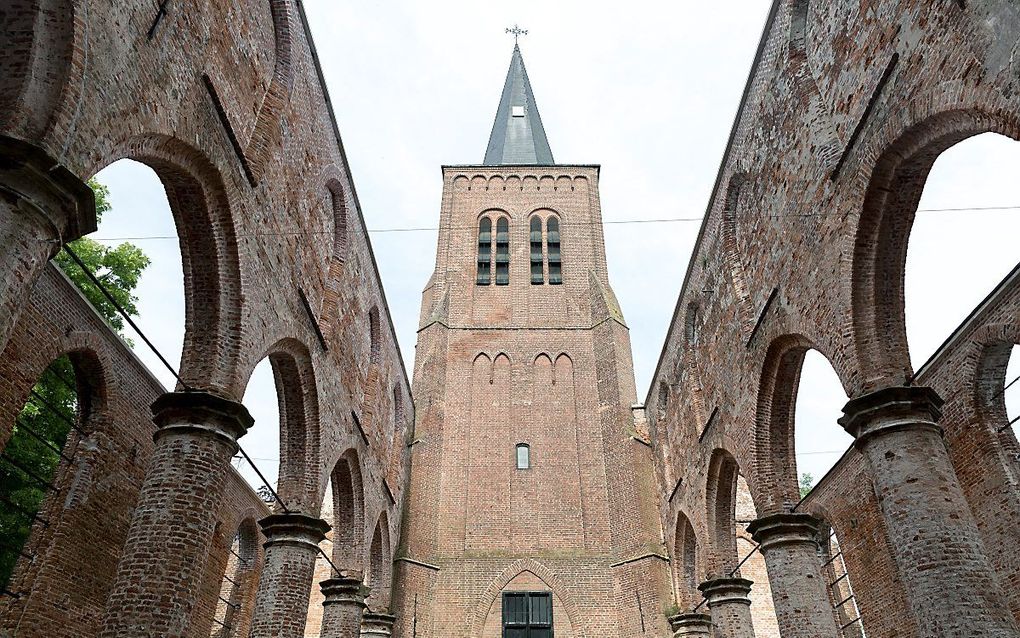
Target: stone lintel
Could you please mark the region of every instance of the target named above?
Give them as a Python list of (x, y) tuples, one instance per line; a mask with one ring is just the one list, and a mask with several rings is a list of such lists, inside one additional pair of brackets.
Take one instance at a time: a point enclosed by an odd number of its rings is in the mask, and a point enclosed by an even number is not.
[(267, 540), (265, 544), (266, 548), (276, 545), (288, 544), (308, 547), (318, 552), (318, 544), (325, 539), (327, 533), (331, 528), (327, 522), (319, 518), (299, 513), (293, 512), (273, 514), (260, 520), (259, 525)]
[(742, 578), (718, 578), (703, 582), (698, 588), (702, 593), (709, 608), (722, 604), (735, 603), (748, 605), (752, 604), (749, 597), (753, 581)]
[(204, 431), (225, 438), (233, 445), (253, 425), (254, 421), (247, 409), (240, 403), (202, 391), (168, 392), (158, 397), (151, 407), (154, 422), (160, 427), (155, 436), (158, 437), (169, 432), (197, 432)]
[[(55, 238), (67, 242), (95, 231), (97, 224), (94, 193), (89, 186), (48, 154), (46, 150), (27, 142), (6, 136), (0, 135), (0, 193), (15, 199), (17, 207), (24, 213), (38, 216), (50, 226)], [(54, 252), (59, 249), (59, 244), (55, 244)]]
[(941, 429), (937, 424), (944, 401), (935, 390), (929, 387), (894, 386), (881, 389), (850, 400), (843, 408), (844, 415), (837, 421), (848, 433), (855, 437), (855, 444), (859, 446), (877, 434), (907, 429), (923, 428), (937, 430), (941, 435)]
[(813, 544), (817, 544), (816, 536), (819, 528), (819, 521), (809, 514), (788, 512), (770, 515), (752, 521), (747, 527), (747, 531), (751, 534), (754, 541), (758, 543), (763, 551), (779, 545), (809, 542)]

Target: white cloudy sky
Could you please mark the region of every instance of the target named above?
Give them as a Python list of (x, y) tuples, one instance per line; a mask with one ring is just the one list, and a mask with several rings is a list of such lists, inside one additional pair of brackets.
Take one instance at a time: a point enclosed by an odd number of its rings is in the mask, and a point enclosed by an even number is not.
[[(440, 164), (481, 162), (513, 46), (503, 28), (518, 22), (531, 33), (520, 42), (555, 158), (562, 163), (600, 163), (603, 214), (607, 221), (703, 215), (768, 8), (768, 0), (718, 0), (710, 4), (633, 1), (625, 3), (521, 0), (506, 3), (439, 0), (431, 2), (305, 0), (306, 8), (369, 229), (435, 226), (440, 209)], [(914, 364), (921, 364), (1020, 258), (1015, 239), (1020, 231), (1020, 211), (923, 213), (911, 237), (907, 280), (908, 329)], [(653, 371), (699, 227), (698, 223), (607, 225), (606, 236), (611, 279), (630, 325), (640, 400)], [(1020, 205), (1020, 145), (996, 136), (981, 136), (951, 149), (938, 161), (920, 207), (933, 208)], [(373, 232), (371, 237), (407, 367), (411, 370), (420, 293), (433, 265), (436, 233)], [(846, 398), (827, 363), (818, 355), (807, 358), (798, 408), (797, 452), (799, 468), (819, 479), (847, 446), (850, 438), (834, 423)], [(96, 237), (173, 235), (173, 223), (159, 182), (147, 168), (123, 160), (98, 175), (110, 187), (114, 209), (105, 219)], [(184, 325), (180, 260), (175, 241), (137, 240), (155, 260), (139, 286), (141, 326), (173, 362), (179, 361)], [(244, 400), (258, 422), (241, 443), (274, 481), (278, 454), (277, 418), (271, 374), (265, 361), (254, 375)], [(168, 386), (170, 376), (156, 367), (154, 356), (139, 348), (139, 355)], [(1020, 388), (1009, 393), (1013, 413), (1020, 412)]]

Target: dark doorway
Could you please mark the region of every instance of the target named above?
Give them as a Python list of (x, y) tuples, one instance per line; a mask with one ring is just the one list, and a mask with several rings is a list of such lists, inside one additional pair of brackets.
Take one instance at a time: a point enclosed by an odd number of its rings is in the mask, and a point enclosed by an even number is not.
[(553, 638), (553, 615), (551, 593), (547, 592), (504, 592), (502, 602), (503, 632), (503, 638)]

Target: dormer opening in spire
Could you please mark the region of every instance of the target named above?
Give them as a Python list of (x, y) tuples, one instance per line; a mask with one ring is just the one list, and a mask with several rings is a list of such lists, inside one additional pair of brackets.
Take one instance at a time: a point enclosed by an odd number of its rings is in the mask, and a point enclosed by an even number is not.
[(511, 61), (483, 163), (487, 165), (555, 165), (519, 47), (515, 44)]

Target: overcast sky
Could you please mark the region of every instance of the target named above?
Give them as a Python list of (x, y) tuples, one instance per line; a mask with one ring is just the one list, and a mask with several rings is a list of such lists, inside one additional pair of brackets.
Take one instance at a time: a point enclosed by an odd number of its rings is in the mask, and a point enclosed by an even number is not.
[[(310, 22), (364, 213), (408, 370), (412, 369), (420, 294), (434, 264), (436, 232), (379, 232), (386, 229), (436, 226), (439, 214), (442, 164), (481, 162), (514, 43), (503, 29), (516, 23), (529, 30), (520, 45), (554, 155), (559, 163), (600, 163), (602, 207), (605, 221), (702, 216), (770, 4), (764, 0), (719, 0), (709, 4), (630, 1), (626, 3), (521, 0), (511, 3), (391, 0), (387, 2), (306, 0)], [(915, 366), (922, 363), (1019, 259), (1020, 210), (921, 213), (911, 238), (907, 278), (908, 334)], [(608, 225), (605, 232), (611, 280), (631, 329), (639, 398), (644, 400), (699, 228), (698, 222)], [(1020, 206), (1020, 144), (988, 134), (962, 143), (942, 156), (934, 170), (920, 208)], [(846, 397), (821, 355), (807, 358), (798, 406), (797, 452), (799, 469), (820, 478), (851, 441), (835, 422)], [(105, 217), (96, 237), (173, 235), (174, 226), (159, 182), (148, 168), (123, 160), (98, 175), (110, 188), (114, 210)], [(154, 261), (139, 285), (141, 326), (174, 363), (179, 361), (183, 335), (183, 297), (179, 251), (174, 241), (137, 240)], [(279, 451), (275, 393), (267, 361), (254, 374), (245, 401), (258, 423), (240, 442), (274, 481)], [(139, 355), (168, 386), (171, 379), (140, 346)], [(1020, 412), (1020, 388), (1007, 395), (1014, 413)], [(1015, 356), (1010, 379), (1020, 372)]]

